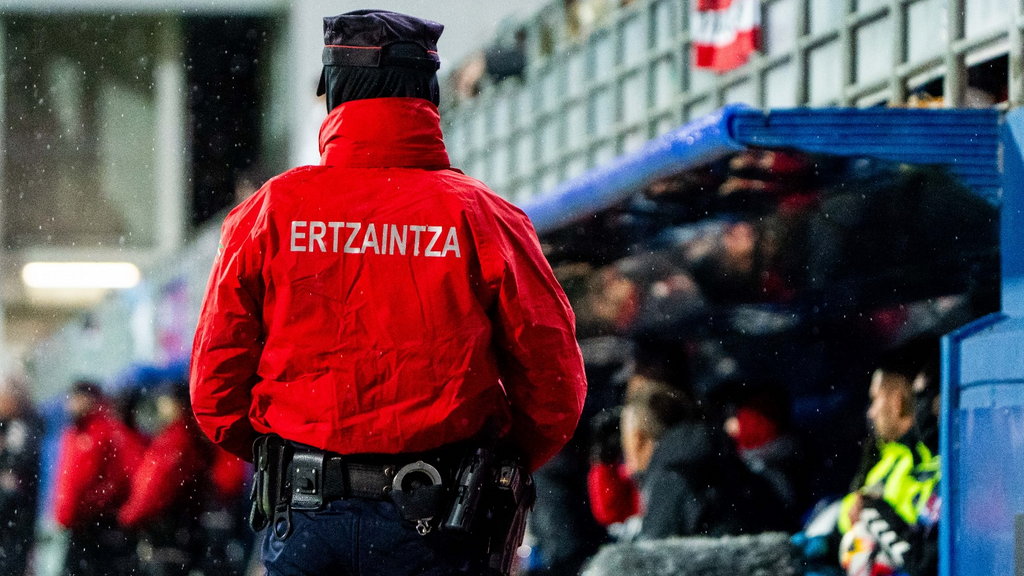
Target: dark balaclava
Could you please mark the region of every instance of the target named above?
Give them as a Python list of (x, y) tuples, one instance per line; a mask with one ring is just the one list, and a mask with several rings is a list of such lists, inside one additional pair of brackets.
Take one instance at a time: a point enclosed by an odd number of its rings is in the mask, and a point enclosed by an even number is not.
[(417, 97), (439, 105), (439, 90), (436, 72), (440, 65), (435, 45), (444, 28), (441, 24), (392, 12), (373, 10), (360, 10), (324, 19), (325, 47), (323, 53), (324, 68), (317, 94), (325, 95), (329, 112), (342, 103), (363, 99), (387, 97)]

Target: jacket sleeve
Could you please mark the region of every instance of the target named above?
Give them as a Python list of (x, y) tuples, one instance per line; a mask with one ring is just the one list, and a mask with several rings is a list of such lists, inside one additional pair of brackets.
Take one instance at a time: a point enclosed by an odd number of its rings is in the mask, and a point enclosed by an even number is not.
[(603, 526), (608, 526), (615, 523), (621, 522), (639, 513), (639, 497), (634, 483), (626, 474), (622, 465), (617, 463), (597, 463), (590, 468), (587, 481), (591, 510), (596, 520)]
[(686, 479), (680, 475), (672, 473), (653, 479), (646, 488), (648, 499), (642, 513), (642, 522), (639, 538), (643, 540), (655, 540), (678, 536), (698, 535), (700, 527), (698, 523), (705, 503), (700, 495), (692, 492)]
[(169, 511), (170, 507), (177, 502), (182, 491), (186, 489), (191, 476), (196, 473), (196, 454), (187, 454), (187, 447), (180, 437), (166, 435), (157, 437), (146, 451), (137, 469), (131, 479), (129, 496), (118, 512), (118, 521), (121, 526), (128, 528), (139, 528)]
[(222, 229), (221, 241), (203, 302), (192, 351), (190, 388), (193, 410), (201, 429), (218, 446), (248, 461), (252, 459), (251, 448), (255, 433), (248, 417), (251, 400), (251, 390), (257, 379), (256, 373), (263, 344), (262, 309), (261, 250), (257, 244), (255, 230), (262, 194), (258, 194), (234, 210), (226, 219)]
[(240, 497), (243, 492), (247, 475), (249, 476), (245, 462), (237, 457), (222, 450), (216, 448), (209, 476), (212, 494), (222, 503), (230, 503), (236, 498)]
[[(493, 317), (501, 378), (512, 414), (510, 437), (514, 448), (526, 457), (531, 469), (536, 469), (552, 457), (570, 440), (580, 418), (586, 393), (586, 381), (582, 356), (575, 338), (575, 318), (568, 301), (543, 254), (534, 229), (525, 214), (510, 205), (500, 205), (496, 213), (494, 233), (481, 241), (486, 246), (480, 262), (497, 288)], [(486, 250), (487, 242), (494, 242), (493, 250)]]

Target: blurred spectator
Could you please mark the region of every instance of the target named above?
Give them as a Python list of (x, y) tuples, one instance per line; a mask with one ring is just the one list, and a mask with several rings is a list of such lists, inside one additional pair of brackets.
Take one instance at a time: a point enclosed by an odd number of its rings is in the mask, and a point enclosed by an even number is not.
[(643, 335), (654, 333), (665, 333), (691, 322), (706, 311), (705, 301), (700, 289), (688, 273), (675, 264), (663, 253), (654, 252), (620, 259), (615, 264), (603, 267), (588, 275), (588, 285), (585, 296), (577, 298), (580, 323), (588, 332)]
[(596, 520), (605, 527), (624, 522), (638, 514), (640, 510), (640, 497), (635, 484), (630, 477), (624, 464), (620, 462), (597, 462), (591, 468), (588, 474), (588, 494), (590, 499), (592, 512)]
[(499, 83), (508, 78), (514, 77), (521, 78), (525, 72), (526, 64), (526, 43), (527, 37), (525, 29), (519, 29), (514, 32), (512, 44), (501, 42), (491, 46), (484, 51), (485, 71), (494, 83)]
[(450, 80), (457, 98), (461, 100), (468, 100), (476, 97), (480, 93), (482, 81), (486, 73), (487, 68), (486, 57), (483, 51), (476, 51), (469, 55), (450, 76)]
[(605, 531), (592, 516), (586, 494), (587, 465), (585, 451), (581, 451), (577, 442), (572, 442), (551, 460), (535, 472), (534, 478), (537, 494), (534, 510), (529, 517), (529, 530), (537, 540), (539, 562), (536, 570), (531, 570), (530, 575), (559, 576), (574, 576), (578, 574), (585, 560), (594, 554), (606, 538)]
[(707, 310), (703, 294), (693, 278), (664, 252), (653, 252), (620, 259), (613, 268), (635, 286), (635, 311), (631, 311), (632, 319), (622, 328), (628, 328), (629, 332), (640, 337), (649, 339), (646, 335), (654, 334), (669, 335), (693, 324), (695, 320), (703, 317)]
[(564, 0), (563, 5), (565, 15), (567, 35), (574, 40), (580, 40), (585, 38), (595, 29), (599, 27), (605, 22), (614, 6), (613, 0)]
[(525, 73), (527, 61), (527, 31), (514, 20), (506, 19), (500, 23), (495, 35), (498, 39), (495, 43), (484, 49), (473, 52), (463, 60), (449, 78), (455, 97), (460, 100), (469, 100), (479, 95), (484, 86), (485, 78), (496, 85), (509, 78), (521, 78)]
[(591, 467), (588, 474), (587, 485), (592, 512), (596, 520), (605, 527), (618, 523), (621, 523), (639, 513), (639, 494), (622, 461), (621, 435), (619, 423), (621, 418), (621, 409), (612, 409), (600, 413), (591, 420)]
[(210, 495), (215, 503), (221, 505), (229, 505), (241, 496), (246, 481), (249, 475), (245, 461), (223, 450), (217, 449), (212, 454), (212, 463), (209, 474), (210, 486), (208, 486)]
[(254, 543), (253, 534), (246, 521), (251, 503), (245, 490), (246, 482), (252, 475), (251, 467), (241, 459), (217, 447), (213, 447), (213, 462), (208, 475), (209, 482), (204, 485), (204, 510), (199, 518), (202, 531), (202, 553), (203, 573), (227, 576), (242, 576), (246, 570), (246, 561)]
[(114, 411), (96, 383), (80, 380), (73, 385), (65, 407), (72, 422), (62, 439), (55, 494), (54, 512), (56, 521), (70, 531), (70, 540), (65, 563), (66, 576), (120, 575), (133, 573), (135, 549), (130, 539), (116, 524), (117, 511), (128, 497), (132, 475), (138, 466), (143, 452), (143, 444), (139, 437), (114, 415)]
[[(922, 338), (910, 342), (884, 356), (872, 377), (870, 390), (871, 404), (868, 414), (879, 446), (879, 460), (867, 473), (863, 486), (843, 499), (838, 522), (839, 531), (844, 535), (840, 550), (840, 564), (850, 574), (871, 573), (875, 570), (903, 570), (914, 576), (927, 574), (934, 559), (935, 542), (931, 534), (938, 512), (937, 486), (939, 479), (939, 458), (922, 440), (915, 422), (915, 406), (914, 383), (918, 378), (927, 379), (932, 372), (938, 346), (935, 339)], [(927, 382), (921, 382), (922, 390), (928, 389)]]
[[(865, 159), (843, 161), (770, 151), (750, 151), (731, 158), (727, 176), (718, 187), (714, 202), (696, 217), (706, 218), (710, 210), (730, 215), (717, 230), (709, 229), (676, 245), (676, 251), (709, 304), (820, 302), (833, 306), (874, 308), (949, 294), (970, 293), (979, 303), (974, 316), (994, 308), (997, 264), (996, 210), (985, 200), (959, 183), (953, 176), (935, 167), (912, 167)], [(702, 189), (715, 181), (714, 174), (696, 173), (707, 181), (699, 186), (686, 178), (664, 179), (647, 191), (649, 196), (679, 196), (701, 202)]]
[(585, 338), (580, 341), (588, 383), (588, 392), (582, 416), (573, 438), (554, 459), (540, 468), (535, 474), (537, 497), (534, 510), (529, 519), (531, 533), (536, 539), (539, 565), (531, 574), (576, 576), (585, 560), (594, 554), (607, 537), (603, 527), (594, 517), (587, 493), (590, 448), (593, 444), (590, 422), (619, 402), (622, 396), (622, 375), (631, 359), (632, 348), (627, 340), (613, 336)]
[(32, 548), (35, 522), (40, 461), (40, 442), (42, 434), (42, 423), (32, 407), (25, 384), (17, 379), (10, 378), (0, 381), (0, 518), (5, 523), (0, 533), (0, 574), (15, 576), (20, 576), (25, 573), (29, 554)]
[(640, 287), (623, 273), (615, 266), (607, 266), (594, 273), (591, 277), (590, 295), (586, 304), (592, 318), (596, 321), (606, 326), (610, 332), (619, 333), (625, 332), (633, 323), (639, 310), (640, 302)]
[(758, 301), (755, 254), (757, 250), (758, 233), (754, 226), (747, 222), (740, 221), (727, 224), (721, 229), (721, 234), (703, 236), (688, 249), (695, 260), (693, 264), (693, 275), (698, 285), (712, 303), (720, 304)]
[(199, 519), (202, 509), (201, 484), (211, 465), (213, 448), (205, 439), (193, 421), (188, 399), (188, 387), (183, 383), (167, 383), (155, 392), (156, 415), (159, 431), (146, 450), (138, 467), (131, 476), (131, 489), (127, 500), (116, 515), (123, 529), (140, 531), (139, 558), (142, 573), (153, 576), (189, 575), (202, 553)]
[(753, 149), (736, 154), (729, 162), (729, 176), (718, 189), (719, 207), (723, 209), (742, 209), (745, 213), (778, 209), (785, 212), (801, 212), (816, 202), (819, 192), (813, 164), (803, 153)]
[(736, 392), (732, 414), (725, 422), (724, 430), (733, 440), (741, 458), (753, 472), (769, 482), (787, 514), (786, 523), (790, 529), (796, 529), (804, 503), (800, 488), (803, 482), (800, 450), (797, 441), (788, 431), (789, 417), (788, 399), (784, 390), (777, 386), (763, 385), (752, 387), (743, 386)]
[(622, 443), (626, 469), (638, 481), (642, 502), (642, 524), (639, 535), (640, 539), (655, 539), (676, 536), (700, 535), (715, 536), (761, 531), (780, 525), (779, 506), (771, 487), (750, 472), (742, 461), (715, 438), (715, 434), (702, 419), (695, 403), (679, 391), (657, 381), (645, 381), (630, 394), (622, 413)]

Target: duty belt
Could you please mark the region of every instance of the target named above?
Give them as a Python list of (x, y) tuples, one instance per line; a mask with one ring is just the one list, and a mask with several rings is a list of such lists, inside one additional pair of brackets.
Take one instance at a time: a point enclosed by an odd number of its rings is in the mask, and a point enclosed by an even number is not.
[(444, 513), (446, 494), (453, 481), (456, 469), (448, 460), (455, 455), (453, 446), (418, 455), (394, 456), (343, 456), (284, 440), (278, 436), (270, 435), (260, 438), (254, 446), (257, 466), (253, 492), (254, 507), (249, 522), (257, 531), (268, 523), (280, 538), (286, 538), (291, 531), (291, 511), (318, 511), (331, 501), (349, 498), (391, 500), (397, 507), (403, 518), (415, 523), (419, 532), (424, 535), (433, 529), (430, 521)]
[(421, 536), (436, 528), (484, 539), (490, 572), (508, 576), (525, 532), (526, 514), (533, 504), (535, 493), (531, 475), (515, 458), (498, 458), (486, 447), (450, 446), (427, 453), (390, 456), (343, 456), (287, 441), (275, 434), (259, 438), (254, 446), (256, 468), (250, 524), (256, 532), (267, 527), (280, 539), (286, 539), (292, 531), (292, 511), (319, 511), (329, 502), (347, 497), (393, 501), (404, 520), (413, 522)]
[(325, 503), (335, 500), (348, 498), (389, 499), (393, 491), (402, 489), (402, 485), (414, 480), (423, 486), (444, 484), (441, 472), (436, 465), (421, 460), (405, 463), (370, 464), (351, 461), (346, 457), (328, 456), (322, 451), (309, 451), (297, 449), (292, 456), (288, 475), (290, 479), (292, 508), (299, 510), (318, 509)]

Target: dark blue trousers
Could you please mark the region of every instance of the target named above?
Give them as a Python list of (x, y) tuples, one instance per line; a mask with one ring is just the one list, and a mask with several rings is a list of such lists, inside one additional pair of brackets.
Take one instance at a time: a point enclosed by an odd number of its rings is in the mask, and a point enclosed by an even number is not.
[(394, 504), (388, 501), (350, 499), (330, 502), (324, 510), (312, 512), (292, 511), (293, 531), (287, 539), (280, 540), (268, 528), (262, 544), (262, 558), (268, 576), (396, 576), (414, 575), (429, 576), (468, 575), (478, 576), (486, 573), (486, 549), (474, 539), (436, 530), (425, 536), (420, 536), (412, 523), (402, 520)]

